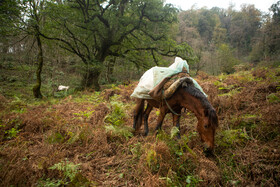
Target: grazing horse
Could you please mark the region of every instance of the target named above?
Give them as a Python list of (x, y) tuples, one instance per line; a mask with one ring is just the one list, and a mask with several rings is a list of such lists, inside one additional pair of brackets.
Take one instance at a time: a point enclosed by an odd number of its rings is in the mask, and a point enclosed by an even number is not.
[[(198, 120), (197, 129), (201, 138), (202, 142), (204, 142), (208, 151), (212, 151), (214, 147), (215, 131), (218, 126), (218, 118), (215, 110), (209, 102), (205, 95), (197, 88), (194, 85), (192, 81), (188, 80), (179, 86), (172, 96), (168, 99), (164, 98), (160, 101), (155, 100), (153, 99), (137, 99), (137, 103), (134, 112), (134, 120), (133, 127), (137, 133), (142, 124), (142, 119), (144, 116), (144, 123), (145, 135), (147, 135), (149, 131), (148, 124), (148, 117), (154, 106), (155, 107), (160, 109), (160, 113), (157, 122), (156, 130), (162, 129), (161, 128), (164, 118), (167, 113), (172, 113), (173, 117), (173, 125), (176, 125), (180, 132), (180, 122), (181, 109), (186, 108), (194, 113)], [(147, 106), (144, 112), (145, 100), (148, 102)], [(180, 139), (180, 133), (177, 134)]]

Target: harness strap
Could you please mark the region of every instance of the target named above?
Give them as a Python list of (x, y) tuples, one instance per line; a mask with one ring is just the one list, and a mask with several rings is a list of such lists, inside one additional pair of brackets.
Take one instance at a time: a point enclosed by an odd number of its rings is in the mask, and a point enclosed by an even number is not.
[(167, 101), (164, 95), (164, 89), (162, 89), (162, 95), (164, 99), (167, 106), (171, 112), (175, 115), (180, 116), (181, 114), (176, 113), (170, 106)]

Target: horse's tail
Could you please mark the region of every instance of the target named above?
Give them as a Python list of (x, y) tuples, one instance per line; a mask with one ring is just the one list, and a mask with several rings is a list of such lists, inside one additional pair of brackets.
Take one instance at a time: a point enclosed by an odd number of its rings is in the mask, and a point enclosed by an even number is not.
[(143, 113), (144, 109), (145, 100), (143, 99), (137, 99), (136, 102), (136, 106), (134, 112), (134, 119), (133, 128), (136, 130), (134, 131), (138, 131), (140, 128), (142, 124)]

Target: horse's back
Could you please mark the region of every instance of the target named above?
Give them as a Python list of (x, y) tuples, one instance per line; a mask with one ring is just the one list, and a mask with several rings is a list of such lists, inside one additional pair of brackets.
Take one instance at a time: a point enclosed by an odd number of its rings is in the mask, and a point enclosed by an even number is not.
[(159, 108), (160, 106), (160, 102), (157, 101), (152, 99), (146, 99), (146, 100), (150, 106), (151, 105), (152, 107)]

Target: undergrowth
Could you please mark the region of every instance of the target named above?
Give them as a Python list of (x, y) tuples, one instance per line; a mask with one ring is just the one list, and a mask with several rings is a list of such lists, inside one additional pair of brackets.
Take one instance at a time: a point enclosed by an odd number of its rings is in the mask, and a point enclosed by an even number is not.
[(149, 120), (150, 134), (146, 137), (134, 134), (132, 129), (134, 100), (129, 97), (136, 84), (113, 86), (101, 92), (71, 92), (61, 98), (53, 97), (37, 100), (27, 99), (23, 97), (0, 97), (0, 141), (0, 186), (126, 186), (278, 186), (280, 179), (280, 151), (279, 147), (280, 139), (280, 115), (279, 68), (271, 69), (260, 68), (236, 73), (231, 75), (209, 76), (205, 79), (199, 81), (219, 117), (219, 126), (216, 135), (214, 156), (208, 158), (203, 152), (203, 146), (195, 127), (197, 120), (188, 110), (181, 116), (181, 139), (177, 139), (178, 129), (172, 126), (172, 118), (166, 117), (162, 130), (156, 136), (154, 130), (159, 111), (152, 111)]

